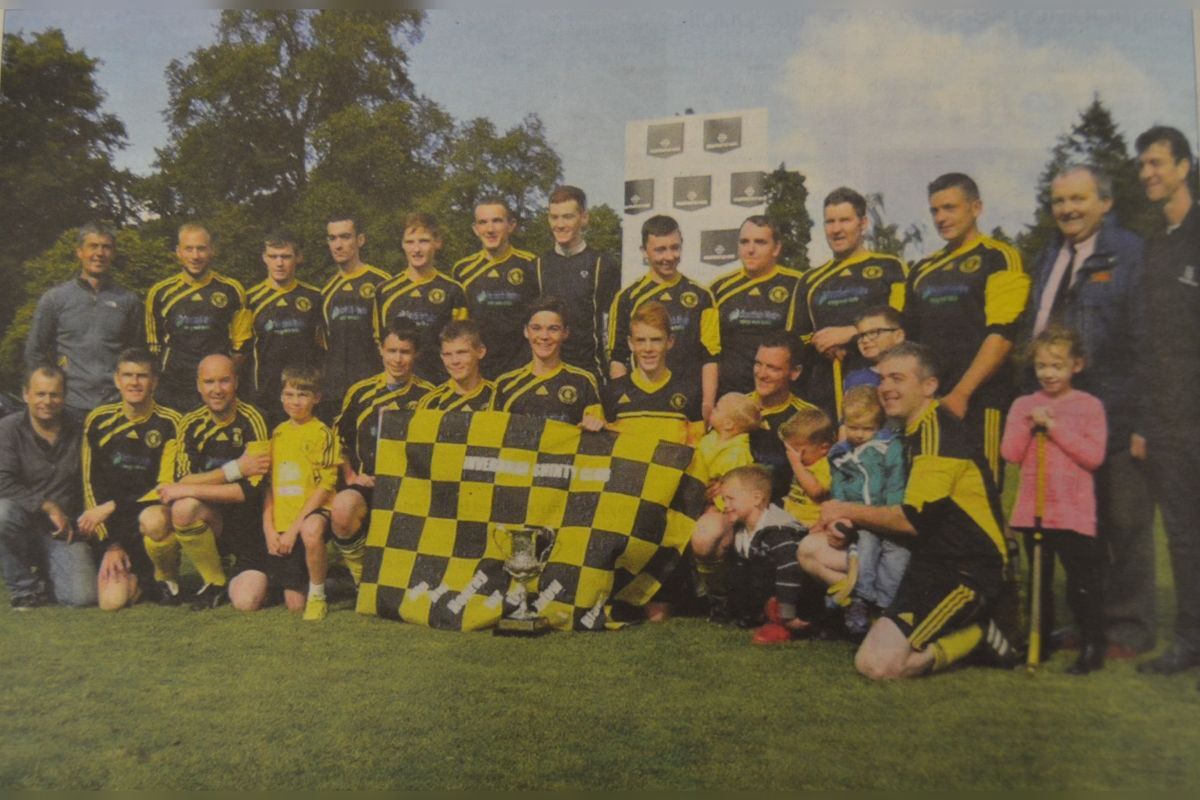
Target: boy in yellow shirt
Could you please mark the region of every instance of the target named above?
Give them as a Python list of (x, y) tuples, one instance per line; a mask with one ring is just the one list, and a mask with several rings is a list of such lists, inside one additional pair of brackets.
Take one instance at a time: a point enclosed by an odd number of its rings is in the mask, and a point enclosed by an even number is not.
[(321, 400), (320, 373), (316, 368), (304, 366), (283, 369), (281, 402), (288, 419), (274, 429), (271, 439), (270, 491), (264, 494), (263, 529), (268, 553), (265, 573), (260, 572), (253, 586), (240, 586), (230, 589), (256, 592), (257, 602), (249, 604), (250, 608), (260, 608), (270, 584), (283, 586), (286, 607), (293, 612), (304, 611), (303, 619), (309, 621), (324, 620), (328, 610), (325, 588), (327, 568), (326, 536), (329, 526), (331, 502), (335, 492), (340, 455), (336, 435), (313, 413)]
[(783, 507), (789, 514), (807, 527), (815, 525), (820, 517), (820, 503), (829, 498), (832, 482), (831, 468), (827, 456), (837, 438), (837, 428), (831, 417), (821, 409), (815, 407), (799, 410), (780, 426), (779, 435), (786, 445), (787, 455), (794, 477)]

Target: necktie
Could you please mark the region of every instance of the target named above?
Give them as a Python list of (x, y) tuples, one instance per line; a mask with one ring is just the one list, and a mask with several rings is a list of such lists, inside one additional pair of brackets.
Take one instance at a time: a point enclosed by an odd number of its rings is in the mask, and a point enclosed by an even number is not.
[(1072, 282), (1075, 266), (1076, 248), (1072, 243), (1069, 247), (1069, 261), (1064, 274), (1057, 288), (1051, 307), (1050, 316), (1053, 317), (1059, 316), (1066, 302), (1066, 299)]

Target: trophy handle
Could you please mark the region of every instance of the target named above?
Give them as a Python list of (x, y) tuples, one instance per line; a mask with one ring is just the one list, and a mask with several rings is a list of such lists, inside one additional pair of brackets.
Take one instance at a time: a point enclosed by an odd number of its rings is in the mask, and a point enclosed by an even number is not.
[(489, 537), (494, 545), (500, 552), (502, 558), (508, 558), (511, 554), (511, 538), (506, 527), (499, 525), (493, 525), (489, 530)]
[(540, 565), (543, 567), (547, 564), (557, 538), (557, 532), (551, 529), (539, 526), (537, 536), (539, 538), (545, 540), (545, 544), (542, 550), (537, 556)]

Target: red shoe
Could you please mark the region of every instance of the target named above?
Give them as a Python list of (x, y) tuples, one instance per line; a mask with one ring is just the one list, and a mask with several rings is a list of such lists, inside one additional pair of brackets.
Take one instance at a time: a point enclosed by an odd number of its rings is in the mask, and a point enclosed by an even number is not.
[(1119, 643), (1113, 643), (1108, 645), (1105, 654), (1105, 659), (1120, 660), (1126, 660), (1133, 659), (1139, 656), (1140, 652), (1135, 649)]
[(767, 623), (756, 630), (752, 639), (752, 643), (757, 644), (776, 644), (788, 642), (793, 639), (793, 631), (781, 624), (775, 623)]
[(779, 606), (777, 598), (773, 596), (767, 600), (764, 609), (765, 615), (769, 623), (778, 624), (782, 624), (782, 618), (779, 611)]

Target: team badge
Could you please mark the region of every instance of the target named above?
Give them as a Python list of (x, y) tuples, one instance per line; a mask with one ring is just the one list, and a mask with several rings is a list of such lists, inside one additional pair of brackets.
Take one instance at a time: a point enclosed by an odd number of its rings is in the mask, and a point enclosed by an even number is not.
[(524, 280), (524, 273), (518, 269), (513, 269), (507, 273), (506, 278), (509, 283), (514, 286), (519, 286), (523, 284)]
[(669, 403), (672, 408), (678, 411), (683, 409), (687, 403), (687, 398), (681, 393), (675, 393), (670, 398)]
[(877, 279), (883, 276), (883, 268), (876, 265), (865, 267), (862, 273), (863, 277), (867, 279)]
[(973, 256), (963, 261), (959, 268), (962, 273), (969, 274), (977, 272), (981, 265), (981, 256)]
[(235, 447), (241, 447), (243, 444), (243, 436), (240, 428), (234, 428), (231, 433), (231, 438), (232, 442)]
[(786, 287), (780, 286), (776, 286), (770, 290), (768, 296), (770, 300), (776, 303), (782, 303), (786, 301), (788, 297), (788, 291)]
[(146, 446), (152, 449), (157, 449), (162, 443), (162, 436), (160, 432), (152, 429), (146, 433), (145, 440)]
[(439, 288), (434, 288), (429, 293), (428, 300), (434, 304), (440, 304), (444, 302), (446, 298), (445, 291)]
[(376, 289), (374, 283), (363, 283), (359, 288), (359, 294), (364, 299), (370, 299), (375, 295)]
[(680, 298), (681, 304), (686, 308), (693, 308), (697, 306), (699, 302), (699, 297), (695, 292), (687, 291), (682, 294)]
[(210, 300), (213, 306), (220, 308), (225, 308), (228, 304), (228, 297), (225, 293), (217, 291), (212, 294)]
[(302, 312), (308, 312), (312, 307), (312, 303), (307, 297), (298, 297), (295, 304), (297, 309)]
[(569, 385), (561, 387), (558, 391), (557, 396), (561, 403), (568, 405), (575, 403), (578, 399), (578, 392), (576, 388)]

